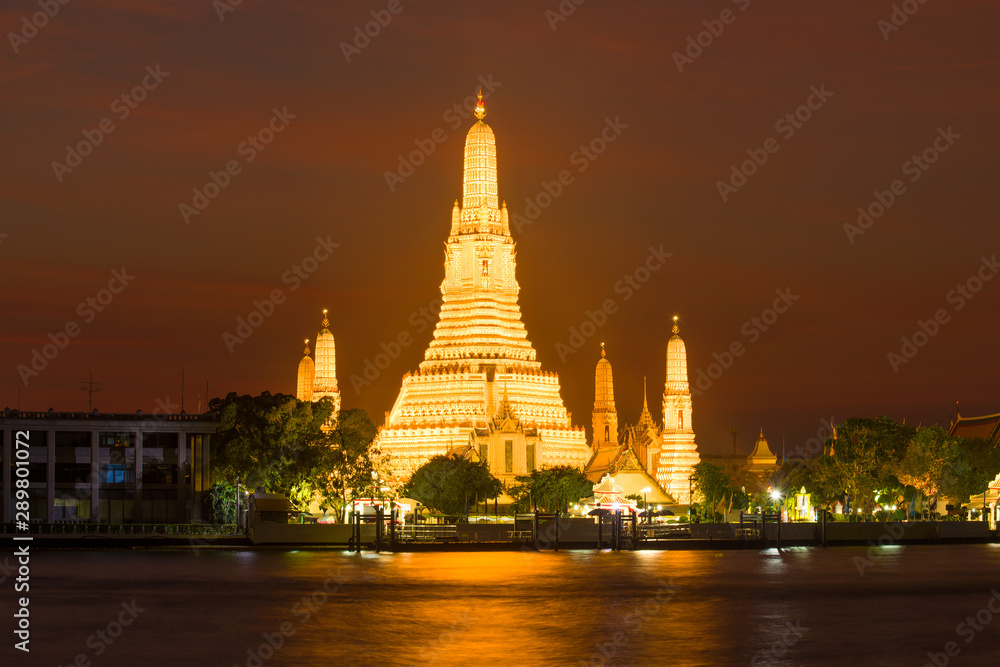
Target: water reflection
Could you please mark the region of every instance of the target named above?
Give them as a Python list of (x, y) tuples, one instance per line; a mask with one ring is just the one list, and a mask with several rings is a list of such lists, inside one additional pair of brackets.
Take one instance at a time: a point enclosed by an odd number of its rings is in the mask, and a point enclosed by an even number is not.
[[(772, 659), (774, 664), (917, 664), (953, 637), (956, 623), (982, 607), (1000, 572), (1000, 550), (993, 546), (883, 548), (861, 576), (854, 559), (870, 557), (867, 548), (665, 552), (595, 552), (591, 551), (399, 554), (352, 554), (324, 551), (281, 551), (39, 552), (33, 560), (32, 598), (33, 660), (50, 665), (70, 664), (78, 653), (105, 665), (340, 665), (413, 664), (582, 665), (725, 665)], [(146, 611), (98, 658), (87, 645), (88, 636), (114, 618), (122, 602), (134, 599)], [(997, 643), (986, 634), (962, 650), (964, 664), (997, 664)], [(808, 628), (799, 638), (791, 629)]]

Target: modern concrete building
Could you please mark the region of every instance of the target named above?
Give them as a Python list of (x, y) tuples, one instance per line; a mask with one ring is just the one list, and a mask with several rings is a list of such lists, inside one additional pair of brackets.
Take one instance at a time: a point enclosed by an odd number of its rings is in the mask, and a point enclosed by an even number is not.
[(78, 521), (96, 523), (170, 523), (202, 521), (202, 500), (209, 487), (210, 441), (219, 423), (215, 413), (158, 415), (70, 412), (21, 412), (6, 409), (0, 413), (0, 468), (3, 472), (3, 521), (15, 521), (17, 479), (27, 479), (29, 518), (35, 522)]

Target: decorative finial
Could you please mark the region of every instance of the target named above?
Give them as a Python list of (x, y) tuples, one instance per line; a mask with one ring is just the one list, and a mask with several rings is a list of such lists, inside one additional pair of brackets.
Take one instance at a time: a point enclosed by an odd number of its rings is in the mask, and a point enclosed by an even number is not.
[(677, 322), (678, 322), (678, 316), (674, 314), (673, 318), (673, 322), (674, 322), (672, 329), (672, 333), (676, 334), (679, 333), (679, 330)]
[(605, 358), (606, 354), (605, 351), (605, 343), (603, 342), (601, 342), (601, 357), (604, 358)]
[(647, 400), (646, 395), (647, 397), (646, 382), (646, 378), (644, 375), (643, 382), (644, 387), (643, 392), (644, 397), (643, 402), (643, 410), (644, 412), (648, 411)]
[(305, 346), (304, 353), (307, 357), (310, 353), (309, 342), (309, 339), (305, 339)]
[(324, 315), (322, 323), (323, 328), (328, 328), (329, 326), (329, 321), (327, 316), (328, 312), (328, 310), (327, 309), (323, 309), (323, 315)]
[(485, 105), (483, 101), (482, 91), (480, 88), (478, 95), (478, 100), (475, 109), (474, 114), (477, 119), (482, 120), (486, 114)]
[(762, 438), (764, 437), (762, 427), (761, 426), (760, 432), (760, 436), (758, 437)]

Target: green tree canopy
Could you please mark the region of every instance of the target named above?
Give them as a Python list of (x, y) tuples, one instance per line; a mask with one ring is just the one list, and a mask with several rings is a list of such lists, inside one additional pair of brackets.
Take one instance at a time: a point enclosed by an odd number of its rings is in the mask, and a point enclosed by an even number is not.
[(592, 482), (577, 468), (563, 465), (533, 470), (529, 475), (520, 475), (515, 478), (516, 484), (509, 490), (515, 501), (515, 507), (520, 511), (527, 511), (537, 507), (547, 512), (567, 511), (569, 503), (594, 495)]
[(385, 467), (386, 461), (374, 444), (376, 429), (365, 410), (356, 408), (341, 411), (334, 428), (326, 434), (316, 443), (306, 461), (309, 467), (292, 490), (293, 499), (302, 506), (315, 499), (323, 509), (334, 507), (343, 510), (352, 498), (382, 498), (390, 491), (385, 486), (386, 476)]
[(404, 487), (403, 494), (421, 502), (425, 505), (444, 514), (457, 515), (465, 514), (469, 506), (473, 505), (478, 501), (494, 498), (503, 492), (503, 484), (491, 474), (486, 462), (475, 462), (463, 457), (444, 455), (436, 455), (415, 471)]
[(320, 428), (332, 413), (333, 403), (327, 398), (316, 403), (302, 402), (291, 396), (265, 392), (258, 396), (240, 395), (231, 392), (223, 399), (211, 399), (209, 409), (219, 413), (221, 422), (211, 443), (212, 481), (233, 484), (239, 479), (240, 483), (252, 489), (262, 487), (266, 492), (286, 494), (314, 469), (318, 449), (325, 437)]
[[(869, 513), (876, 492), (889, 484), (889, 477), (894, 474), (906, 454), (914, 429), (881, 416), (874, 420), (863, 418), (850, 418), (836, 428), (837, 440), (827, 439), (826, 452), (821, 458), (813, 481), (823, 499), (832, 499), (846, 493), (854, 507)], [(829, 454), (831, 446), (834, 452), (833, 457)]]
[(729, 476), (723, 467), (707, 461), (703, 461), (694, 466), (691, 482), (694, 495), (702, 500), (707, 513), (706, 518), (714, 519), (715, 508), (727, 497), (727, 492), (732, 494), (735, 489)]

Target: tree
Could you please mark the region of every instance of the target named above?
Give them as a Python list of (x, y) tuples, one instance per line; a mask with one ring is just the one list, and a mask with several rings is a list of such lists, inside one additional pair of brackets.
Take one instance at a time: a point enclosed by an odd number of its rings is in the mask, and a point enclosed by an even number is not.
[(286, 495), (313, 472), (325, 437), (321, 427), (333, 412), (333, 403), (325, 398), (315, 403), (298, 401), (295, 397), (265, 392), (258, 396), (228, 394), (225, 399), (210, 400), (209, 408), (219, 414), (220, 424), (212, 441), (212, 482), (234, 485), (238, 482), (251, 489), (262, 488), (268, 492)]
[(983, 494), (988, 490), (990, 484), (1000, 473), (1000, 443), (993, 443), (983, 438), (962, 439), (962, 446), (966, 453), (970, 468), (969, 475), (968, 496), (961, 502), (965, 502), (972, 496)]
[(315, 500), (323, 510), (334, 506), (343, 513), (351, 498), (382, 498), (382, 487), (385, 477), (385, 459), (375, 447), (376, 428), (364, 409), (348, 409), (340, 412), (334, 428), (313, 444), (311, 453), (303, 459), (308, 468), (292, 491), (293, 500), (303, 505)]
[(593, 483), (577, 468), (564, 465), (533, 470), (529, 475), (520, 475), (515, 478), (517, 484), (511, 488), (510, 492), (515, 501), (515, 509), (522, 511), (528, 511), (534, 508), (540, 508), (544, 511), (552, 512), (559, 511), (568, 511), (568, 504), (593, 495)]
[(731, 497), (734, 489), (730, 478), (723, 467), (706, 461), (704, 461), (694, 466), (691, 483), (694, 494), (703, 498), (706, 519), (714, 520), (716, 508), (723, 500), (729, 491)]
[(421, 502), (425, 505), (444, 514), (457, 515), (467, 514), (469, 505), (478, 501), (498, 497), (503, 491), (503, 484), (491, 474), (485, 461), (475, 462), (463, 457), (437, 454), (415, 471), (404, 487), (403, 494)]
[(820, 457), (815, 479), (818, 489), (825, 498), (834, 498), (845, 492), (854, 508), (863, 510), (866, 515), (870, 515), (876, 491), (886, 485), (889, 477), (898, 469), (899, 463), (905, 456), (914, 431), (912, 427), (896, 423), (883, 416), (874, 420), (863, 418), (850, 418), (836, 428), (837, 439), (827, 439), (826, 451), (833, 449), (834, 454), (825, 453)]

